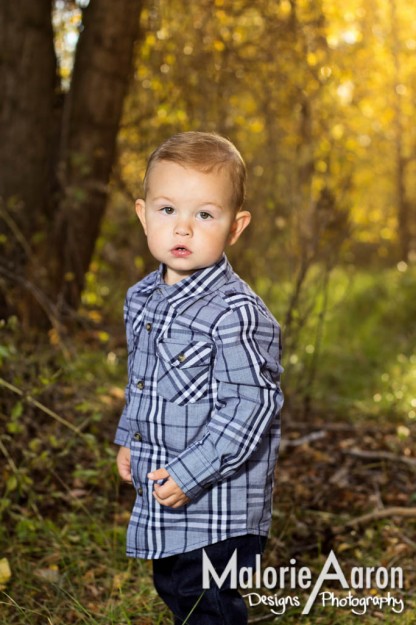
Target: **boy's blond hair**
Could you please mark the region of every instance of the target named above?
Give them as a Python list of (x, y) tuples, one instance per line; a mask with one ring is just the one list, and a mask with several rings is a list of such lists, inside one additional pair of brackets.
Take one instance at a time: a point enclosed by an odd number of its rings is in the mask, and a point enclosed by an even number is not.
[(225, 167), (228, 169), (233, 189), (232, 200), (232, 207), (236, 212), (241, 209), (245, 198), (246, 176), (246, 168), (242, 156), (234, 145), (227, 139), (215, 133), (189, 131), (179, 133), (168, 139), (155, 149), (149, 158), (143, 184), (145, 197), (148, 191), (149, 175), (153, 166), (160, 161), (170, 161), (184, 166), (188, 166), (203, 172), (208, 172)]

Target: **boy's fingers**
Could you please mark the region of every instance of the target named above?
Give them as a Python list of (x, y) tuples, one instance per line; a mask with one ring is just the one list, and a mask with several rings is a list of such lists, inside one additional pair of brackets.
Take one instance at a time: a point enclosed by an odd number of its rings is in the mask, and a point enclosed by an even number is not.
[(162, 499), (166, 499), (171, 497), (175, 497), (179, 498), (185, 495), (173, 479), (169, 478), (163, 485), (157, 484), (154, 485), (154, 489), (158, 496)]
[(158, 492), (154, 491), (153, 495), (158, 502), (162, 505), (167, 507), (176, 508), (184, 505), (188, 503), (189, 499), (185, 495), (181, 494), (182, 495), (174, 494), (163, 497), (159, 496)]
[(123, 480), (130, 483), (132, 482), (131, 473), (128, 471), (124, 471), (126, 472), (120, 472), (120, 475)]
[(171, 481), (167, 481), (162, 485), (156, 484), (155, 483), (154, 488), (157, 494), (160, 499), (165, 499), (169, 497), (174, 494), (176, 485)]
[(171, 477), (166, 469), (162, 468), (148, 473), (148, 478), (155, 481), (168, 479), (162, 484), (155, 484), (154, 487), (153, 495), (158, 502), (159, 503), (164, 506), (174, 508), (179, 507), (188, 503), (189, 499), (182, 491), (175, 481)]
[(164, 479), (170, 476), (167, 470), (163, 468), (161, 468), (156, 470), (149, 473), (147, 477), (152, 480), (157, 480)]
[(130, 483), (132, 482), (131, 474), (130, 453), (130, 449), (125, 447), (120, 447), (119, 451), (117, 455), (117, 466), (120, 477), (123, 480)]
[(119, 475), (123, 480), (130, 478), (130, 467), (129, 463), (122, 462), (118, 460), (117, 463), (117, 467)]
[(176, 501), (174, 497), (175, 496), (170, 495), (162, 496), (156, 491), (155, 490), (153, 494), (155, 498), (159, 503), (169, 506), (170, 505)]
[(121, 479), (125, 481), (130, 482), (132, 481), (130, 467), (119, 466), (118, 468)]

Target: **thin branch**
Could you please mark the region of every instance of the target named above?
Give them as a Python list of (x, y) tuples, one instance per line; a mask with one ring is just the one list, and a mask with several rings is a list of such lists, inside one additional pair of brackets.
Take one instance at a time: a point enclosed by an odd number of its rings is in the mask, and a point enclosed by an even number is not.
[(18, 284), (30, 293), (31, 293), (38, 303), (49, 319), (52, 326), (56, 327), (58, 322), (57, 321), (58, 316), (54, 305), (36, 285), (20, 275), (19, 275), (12, 271), (2, 264), (0, 267), (0, 274), (4, 276), (7, 279)]
[[(359, 426), (351, 423), (343, 422), (325, 422), (317, 423), (321, 430), (329, 432), (359, 432), (360, 430)], [(287, 418), (287, 422), (285, 425), (285, 429), (296, 430), (309, 430), (311, 427), (311, 423), (306, 421), (293, 421)], [(372, 432), (377, 430), (377, 427), (369, 424), (365, 424), (365, 431)]]
[(4, 445), (1, 439), (0, 440), (0, 450), (3, 454), (8, 462), (9, 465), (15, 475), (19, 474), (18, 473), (18, 469), (7, 449)]
[(248, 620), (248, 624), (251, 625), (256, 625), (261, 623), (265, 623), (273, 621), (277, 619), (277, 616), (274, 616), (270, 614), (269, 615), (263, 616), (257, 618), (251, 619)]
[(16, 221), (0, 203), (0, 216), (4, 221), (14, 235), (15, 239), (20, 245), (24, 252), (29, 259), (32, 255), (31, 249), (29, 243), (23, 233), (21, 229), (18, 225)]
[(363, 515), (350, 520), (346, 522), (344, 527), (339, 527), (333, 528), (334, 533), (341, 533), (346, 528), (354, 527), (370, 523), (375, 520), (379, 520), (385, 518), (397, 517), (416, 518), (416, 507), (387, 507), (389, 508), (380, 509)]
[(282, 451), (289, 447), (295, 447), (303, 445), (323, 438), (327, 436), (327, 432), (321, 431), (316, 431), (296, 439), (282, 439), (280, 447), (281, 451)]
[(343, 453), (359, 459), (380, 461), (384, 460), (403, 463), (409, 466), (416, 467), (416, 458), (412, 458), (395, 454), (390, 452), (376, 451), (367, 451), (354, 448), (349, 450), (342, 450)]
[[(51, 326), (55, 331), (59, 339), (59, 346), (66, 360), (69, 360), (71, 356), (71, 349), (65, 342), (63, 337), (64, 331), (64, 327), (57, 307), (53, 302), (37, 285), (20, 275), (12, 271), (0, 263), (0, 274), (11, 282), (15, 282), (22, 288), (31, 294), (44, 312), (49, 321)], [(79, 317), (76, 312), (66, 306), (65, 311), (67, 315), (77, 319)]]
[(6, 388), (17, 395), (21, 397), (28, 403), (36, 407), (46, 414), (78, 435), (82, 436), (82, 432), (79, 428), (68, 421), (31, 396), (26, 394), (19, 388), (11, 384), (2, 378), (0, 378), (0, 385)]

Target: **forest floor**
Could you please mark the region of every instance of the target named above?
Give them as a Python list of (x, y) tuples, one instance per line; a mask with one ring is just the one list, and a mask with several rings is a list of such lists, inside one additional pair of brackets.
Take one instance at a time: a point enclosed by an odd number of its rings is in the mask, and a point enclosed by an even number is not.
[[(0, 622), (12, 625), (169, 625), (171, 619), (152, 587), (150, 562), (127, 560), (124, 554), (125, 533), (134, 494), (131, 488), (119, 482), (115, 467), (115, 448), (110, 441), (123, 403), (124, 345), (121, 338), (87, 334), (76, 357), (58, 365), (49, 347), (18, 345), (11, 333), (0, 356), (7, 380), (3, 378), (0, 445), (2, 490), (0, 496)], [(286, 577), (283, 587), (246, 589), (250, 623), (272, 623), (341, 625), (356, 622), (410, 625), (416, 621), (416, 548), (415, 423), (408, 426), (361, 417), (346, 421), (325, 412), (301, 418), (287, 406), (283, 412), (283, 443), (277, 468), (272, 530), (261, 570), (291, 568), (293, 578)], [(338, 579), (327, 578), (315, 586), (333, 550), (338, 562), (327, 571)], [(315, 588), (317, 595), (309, 613), (302, 613)], [(312, 577), (309, 586), (298, 577), (301, 567)], [(360, 581), (363, 571), (370, 577), (368, 586)], [(391, 573), (401, 570), (404, 584)], [(342, 575), (349, 587), (342, 588)], [(390, 601), (381, 605), (380, 597)]]
[[(380, 425), (371, 421), (358, 424), (335, 422), (315, 416), (306, 423), (295, 423), (286, 418), (285, 436), (278, 466), (272, 535), (263, 566), (288, 566), (292, 558), (296, 559), (295, 567), (308, 567), (312, 572), (312, 586), (305, 591), (282, 589), (280, 597), (298, 596), (301, 606), (286, 610), (279, 620), (289, 623), (296, 622), (309, 597), (332, 549), (350, 588), (341, 588), (339, 571), (333, 566), (326, 570), (337, 575), (337, 580), (323, 582), (309, 615), (302, 615), (302, 623), (350, 623), (358, 619), (366, 624), (382, 620), (388, 623), (411, 623), (415, 621), (416, 607), (413, 590), (416, 584), (415, 554), (416, 550), (416, 493), (415, 483), (416, 461), (409, 446), (416, 432), (401, 439), (394, 425)], [(321, 594), (326, 591), (339, 599), (348, 595), (351, 590), (355, 598), (368, 598), (368, 606), (364, 616), (355, 615), (350, 607), (337, 607), (335, 599), (326, 597), (326, 605)], [(380, 608), (372, 598), (382, 596), (387, 597), (388, 592), (398, 600), (402, 598), (404, 611), (396, 616), (391, 607)], [(389, 582), (384, 588), (386, 570), (390, 571), (399, 566), (403, 573), (403, 588), (393, 589)], [(369, 574), (369, 587), (362, 583), (358, 571), (351, 577), (353, 567), (365, 569), (375, 568)], [(363, 612), (363, 607), (355, 607), (356, 612)], [(362, 587), (352, 588), (353, 582)], [(263, 622), (276, 622), (267, 618)], [(395, 609), (401, 609), (398, 602)]]

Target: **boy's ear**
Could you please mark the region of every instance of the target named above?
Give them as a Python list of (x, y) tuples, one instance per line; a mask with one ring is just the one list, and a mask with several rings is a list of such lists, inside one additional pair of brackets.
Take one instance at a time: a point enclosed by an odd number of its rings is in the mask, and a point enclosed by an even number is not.
[(145, 212), (145, 201), (142, 199), (138, 199), (135, 203), (135, 207), (136, 213), (143, 227), (145, 234), (147, 235), (146, 219)]
[(251, 213), (245, 210), (243, 211), (239, 211), (236, 215), (230, 231), (228, 242), (229, 245), (233, 245), (239, 238), (242, 233), (246, 228), (249, 224), (251, 220)]

